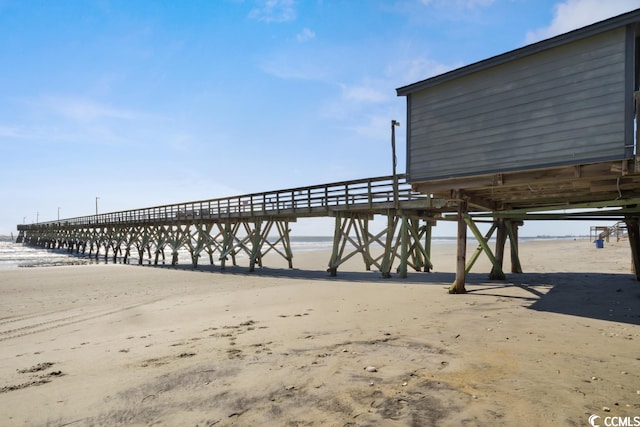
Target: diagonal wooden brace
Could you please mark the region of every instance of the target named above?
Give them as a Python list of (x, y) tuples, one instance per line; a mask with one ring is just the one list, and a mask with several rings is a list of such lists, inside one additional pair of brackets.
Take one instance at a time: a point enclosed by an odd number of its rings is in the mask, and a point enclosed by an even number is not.
[(499, 280), (503, 280), (506, 278), (503, 271), (502, 272), (502, 267), (496, 258), (485, 240), (477, 227), (469, 215), (465, 215), (464, 220), (467, 225), (474, 235), (478, 241), (483, 250), (486, 254), (491, 262), (494, 268), (493, 272), (494, 272), (492, 279)]

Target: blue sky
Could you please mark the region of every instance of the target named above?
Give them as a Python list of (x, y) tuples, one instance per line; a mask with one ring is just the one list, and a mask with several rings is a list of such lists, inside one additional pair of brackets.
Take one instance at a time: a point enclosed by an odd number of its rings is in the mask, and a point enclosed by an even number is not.
[[(0, 234), (15, 233), (16, 224), (72, 217), (94, 213), (97, 196), (101, 213), (391, 174), (390, 119), (405, 123), (405, 97), (396, 97), (396, 88), (640, 7), (640, 0), (363, 0), (343, 1), (321, 0), (114, 1), (106, 0), (0, 0), (0, 180)], [(526, 224), (521, 234), (588, 234), (590, 224), (543, 224)], [(294, 224), (294, 234), (332, 234), (331, 221)], [(399, 172), (405, 171), (404, 126), (397, 136)], [(435, 229), (437, 235), (453, 235), (456, 230), (445, 223)]]

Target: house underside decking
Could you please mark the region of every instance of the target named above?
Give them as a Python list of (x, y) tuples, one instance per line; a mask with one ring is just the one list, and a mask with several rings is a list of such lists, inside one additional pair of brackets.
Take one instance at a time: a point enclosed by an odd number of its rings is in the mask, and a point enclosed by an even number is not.
[[(442, 219), (458, 221), (458, 264), (455, 281), (451, 288), (452, 293), (464, 292), (465, 277), (477, 254), (468, 263), (465, 256), (466, 252), (467, 229), (470, 229), (480, 244), (481, 250), (485, 252), (495, 266), (489, 276), (495, 279), (505, 278), (502, 268), (506, 239), (511, 241), (512, 272), (521, 272), (517, 250), (518, 228), (524, 221), (545, 220), (621, 221), (626, 224), (637, 279), (640, 279), (640, 170), (635, 159), (622, 161), (606, 162), (532, 170), (489, 174), (477, 176), (413, 183), (412, 190), (431, 195), (435, 199), (445, 201), (448, 208), (442, 212)], [(490, 220), (493, 224), (488, 233), (482, 236), (475, 222)], [(497, 230), (495, 254), (488, 246), (488, 241)], [(455, 208), (456, 214), (450, 213)]]
[(629, 161), (620, 161), (526, 171), (490, 174), (479, 176), (447, 179), (413, 184), (413, 189), (421, 193), (432, 194), (434, 198), (452, 201), (463, 199), (467, 201), (470, 212), (494, 212), (498, 214), (508, 213), (515, 216), (536, 211), (551, 211), (580, 208), (626, 207), (632, 211), (634, 205), (640, 202), (640, 171), (636, 170), (636, 163)]

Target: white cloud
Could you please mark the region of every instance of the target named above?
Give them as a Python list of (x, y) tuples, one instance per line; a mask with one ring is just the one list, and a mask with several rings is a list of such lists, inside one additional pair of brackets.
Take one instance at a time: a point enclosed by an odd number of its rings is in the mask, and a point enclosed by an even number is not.
[(292, 21), (296, 19), (295, 0), (259, 0), (259, 6), (251, 10), (249, 14), (249, 18), (268, 23), (273, 22), (278, 23)]
[(167, 144), (172, 150), (178, 151), (189, 152), (193, 148), (195, 143), (194, 139), (191, 134), (185, 133), (177, 133), (171, 134), (166, 137)]
[(314, 32), (308, 28), (304, 28), (296, 37), (298, 42), (302, 43), (311, 40), (315, 38), (316, 36), (315, 32)]
[(416, 58), (407, 59), (403, 61), (399, 61), (387, 69), (387, 74), (392, 76), (397, 86), (401, 86), (405, 84), (409, 84), (442, 74), (465, 65), (461, 63), (451, 64), (445, 64), (423, 57), (414, 57)]
[(389, 96), (385, 94), (384, 90), (380, 88), (375, 88), (366, 83), (363, 85), (355, 86), (341, 85), (342, 91), (342, 98), (346, 101), (360, 103), (364, 102), (367, 103), (378, 103), (387, 100)]
[(158, 122), (159, 118), (149, 114), (130, 109), (117, 107), (96, 101), (90, 98), (69, 96), (41, 96), (41, 97), (21, 99), (19, 103), (22, 107), (26, 107), (24, 119), (0, 124), (0, 138), (5, 138), (9, 140), (27, 140), (44, 143), (121, 144), (131, 140), (131, 136), (143, 128), (142, 123)]
[[(386, 139), (390, 133), (390, 125), (391, 119), (395, 116), (392, 114), (375, 114), (367, 117), (363, 117), (364, 120), (356, 125), (349, 128), (357, 135), (365, 138), (368, 140), (377, 140), (381, 138)], [(398, 138), (401, 135), (397, 134)]]
[(261, 64), (261, 70), (265, 73), (281, 79), (314, 80), (324, 80), (327, 72), (326, 66), (323, 66), (316, 63), (305, 62), (301, 60), (299, 61), (287, 60), (279, 56), (271, 58)]
[[(341, 91), (324, 103), (319, 111), (319, 116), (325, 119), (336, 120), (345, 123), (345, 127), (355, 134), (361, 136), (370, 137), (379, 131), (379, 125), (390, 117), (388, 112), (398, 101), (394, 91), (395, 85), (391, 80), (366, 78), (354, 83), (337, 83)], [(371, 119), (373, 117), (382, 117), (379, 121)]]
[(77, 121), (95, 121), (105, 119), (109, 119), (132, 120), (140, 117), (141, 114), (132, 110), (115, 107), (100, 103), (90, 99), (75, 97), (61, 97), (49, 96), (27, 102), (31, 105), (58, 115), (70, 120)]
[(526, 34), (526, 44), (532, 43), (577, 29), (630, 11), (635, 9), (640, 8), (640, 0), (611, 0), (607, 1), (599, 0), (566, 0), (554, 6), (554, 15), (551, 22), (548, 26), (531, 31)]
[(31, 123), (27, 126), (5, 125), (0, 125), (0, 139), (16, 142), (23, 141), (29, 141), (53, 143), (64, 143), (82, 141), (86, 140), (87, 133), (80, 133), (76, 130), (64, 127), (59, 124), (35, 123)]
[(29, 138), (31, 136), (26, 132), (22, 129), (16, 128), (18, 127), (12, 126), (0, 125), (0, 138), (21, 139)]

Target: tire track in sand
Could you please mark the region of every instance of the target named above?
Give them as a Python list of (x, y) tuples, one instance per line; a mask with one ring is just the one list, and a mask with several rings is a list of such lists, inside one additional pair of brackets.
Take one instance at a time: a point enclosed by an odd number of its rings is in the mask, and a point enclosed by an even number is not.
[[(107, 316), (126, 311), (148, 304), (158, 301), (160, 299), (156, 299), (139, 303), (116, 309), (95, 313), (77, 314), (69, 316), (53, 319), (3, 331), (0, 331), (0, 342), (18, 338), (51, 330), (71, 325), (96, 319)], [(51, 313), (47, 313), (42, 315), (37, 315), (27, 316), (19, 320), (23, 320), (45, 316)]]

